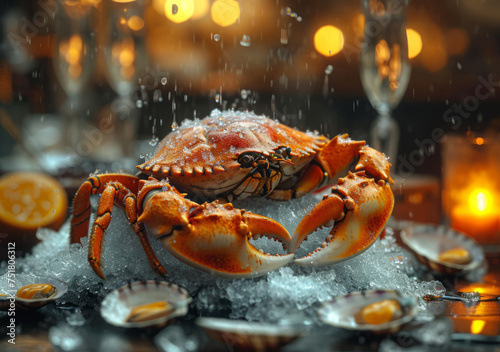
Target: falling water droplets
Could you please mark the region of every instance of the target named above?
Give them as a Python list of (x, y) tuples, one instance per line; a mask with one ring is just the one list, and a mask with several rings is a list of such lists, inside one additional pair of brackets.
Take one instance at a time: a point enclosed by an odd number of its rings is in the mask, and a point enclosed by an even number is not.
[(213, 37), (213, 38), (217, 43), (220, 39), (220, 35), (218, 34), (214, 34)]
[(164, 101), (163, 100), (162, 94), (160, 90), (158, 89), (156, 89), (153, 93), (153, 100), (155, 103), (160, 102)]
[(215, 97), (215, 102), (218, 103), (220, 102), (220, 94), (216, 94)]
[(173, 5), (172, 3), (172, 14), (175, 15), (177, 14), (179, 9), (178, 10), (178, 5), (174, 3)]
[(174, 120), (172, 123), (171, 127), (173, 132), (174, 131), (178, 128), (178, 125), (176, 121)]
[(166, 85), (168, 81), (166, 77), (162, 77), (161, 79), (161, 83), (164, 87)]
[(146, 156), (146, 154), (145, 153), (141, 153), (139, 156), (140, 159), (144, 159)]
[(141, 109), (143, 105), (143, 101), (139, 99), (136, 101), (136, 107), (140, 109), (140, 107)]
[(240, 45), (246, 47), (250, 47), (251, 45), (251, 38), (250, 36), (245, 34), (240, 41)]
[(149, 144), (151, 146), (156, 146), (159, 140), (157, 137), (154, 137), (150, 139)]
[(325, 73), (328, 75), (332, 73), (333, 71), (333, 67), (332, 65), (328, 65), (325, 69)]

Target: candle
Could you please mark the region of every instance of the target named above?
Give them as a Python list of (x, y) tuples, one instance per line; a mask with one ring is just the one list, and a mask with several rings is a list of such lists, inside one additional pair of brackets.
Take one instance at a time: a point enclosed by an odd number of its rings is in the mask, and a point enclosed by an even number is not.
[(500, 210), (494, 207), (494, 201), (493, 192), (483, 188), (473, 189), (463, 203), (455, 205), (452, 209), (451, 214), (451, 226), (455, 229), (466, 233), (477, 239), (480, 243), (493, 243), (497, 241), (496, 237), (500, 231)]

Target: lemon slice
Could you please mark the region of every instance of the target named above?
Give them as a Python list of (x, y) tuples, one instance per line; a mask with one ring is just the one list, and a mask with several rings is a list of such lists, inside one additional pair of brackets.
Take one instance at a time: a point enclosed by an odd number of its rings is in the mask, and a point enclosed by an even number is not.
[(41, 227), (46, 227), (57, 230), (64, 221), (67, 213), (67, 196), (65, 191), (58, 181), (50, 176), (41, 173), (31, 172), (18, 172), (4, 175), (0, 179), (0, 232), (32, 232)]

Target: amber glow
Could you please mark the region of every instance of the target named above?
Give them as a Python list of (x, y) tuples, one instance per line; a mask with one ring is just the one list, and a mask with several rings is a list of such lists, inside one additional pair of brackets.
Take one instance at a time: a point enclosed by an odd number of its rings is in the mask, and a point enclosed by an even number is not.
[(478, 145), (483, 145), (484, 143), (484, 139), (480, 137), (478, 137), (475, 139), (475, 143)]
[(133, 16), (128, 19), (127, 23), (130, 29), (135, 30), (133, 31), (138, 31), (144, 28), (144, 20), (139, 16)]
[(343, 48), (344, 44), (344, 37), (340, 29), (336, 27), (331, 25), (327, 25), (322, 27), (317, 30), (314, 36), (314, 45), (316, 50), (322, 55), (328, 57), (333, 56), (340, 52)]
[(482, 189), (477, 189), (472, 192), (469, 197), (469, 207), (472, 212), (476, 214), (479, 214), (492, 211), (493, 196), (488, 190)]
[(411, 59), (415, 57), (421, 52), (422, 48), (422, 39), (419, 33), (416, 31), (412, 29), (408, 28), (406, 31), (407, 35), (408, 45), (408, 57)]
[(484, 327), (486, 322), (483, 320), (473, 320), (471, 324), (471, 333), (474, 334), (480, 334)]
[(459, 289), (460, 292), (477, 292), (481, 294), (482, 295), (492, 295), (496, 296), (500, 295), (500, 286), (495, 286), (494, 284), (484, 283), (475, 283), (468, 285)]
[(112, 0), (113, 2), (120, 3), (129, 3), (137, 1), (135, 0)]
[(375, 62), (378, 68), (378, 73), (381, 79), (382, 80), (389, 79), (389, 86), (391, 90), (397, 89), (398, 85), (398, 81), (401, 74), (401, 47), (397, 44), (393, 44), (391, 49), (385, 40), (380, 40), (377, 44), (375, 48)]
[(208, 13), (209, 5), (209, 1), (207, 0), (194, 0), (194, 12), (192, 18), (193, 19), (198, 19), (203, 17)]
[(120, 73), (123, 78), (129, 80), (134, 74), (135, 70), (133, 65), (135, 60), (135, 46), (134, 42), (132, 38), (126, 38), (121, 42), (117, 42), (113, 44), (112, 51), (112, 58), (114, 63), (120, 66)]
[(75, 34), (69, 40), (65, 41), (61, 41), (59, 45), (59, 53), (60, 57), (64, 59), (68, 65), (68, 72), (71, 77), (76, 78), (80, 76), (82, 69), (81, 64), (82, 54), (84, 49), (82, 40), (80, 36)]
[(211, 17), (214, 23), (218, 24), (219, 26), (226, 27), (231, 25), (235, 23), (238, 19), (240, 15), (240, 7), (238, 2), (233, 0), (216, 0), (211, 7)]
[(168, 19), (175, 23), (180, 23), (184, 22), (188, 20), (193, 16), (194, 12), (194, 0), (166, 0), (164, 7), (165, 14)]

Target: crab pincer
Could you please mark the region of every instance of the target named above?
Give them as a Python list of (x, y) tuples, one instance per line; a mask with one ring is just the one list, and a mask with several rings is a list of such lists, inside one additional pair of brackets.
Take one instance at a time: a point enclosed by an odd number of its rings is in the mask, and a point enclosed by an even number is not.
[(390, 165), (383, 154), (365, 145), (360, 151), (360, 158), (354, 173), (350, 172), (347, 176), (338, 180), (337, 185), (332, 188), (331, 194), (325, 196), (302, 220), (297, 227), (289, 246), (289, 252), (293, 254), (310, 233), (323, 226), (334, 226), (319, 248), (305, 256), (295, 260), (295, 264), (302, 266), (321, 266), (341, 262), (361, 253), (370, 247), (378, 237), (392, 213), (394, 202), (393, 194), (389, 184), (393, 182), (389, 175)]
[[(161, 191), (149, 198), (145, 204), (144, 210), (139, 220), (144, 222), (148, 227), (153, 235), (159, 239), (170, 254), (188, 265), (220, 277), (235, 278), (253, 277), (260, 276), (277, 269), (289, 263), (293, 258), (293, 254), (275, 255), (264, 253), (256, 248), (248, 241), (252, 238), (258, 238), (265, 236), (279, 241), (286, 247), (291, 239), (287, 230), (277, 222), (269, 218), (234, 208), (231, 203), (221, 204), (217, 201), (199, 205), (186, 199), (179, 193), (172, 189)], [(167, 213), (173, 213), (177, 214), (175, 219)]]

